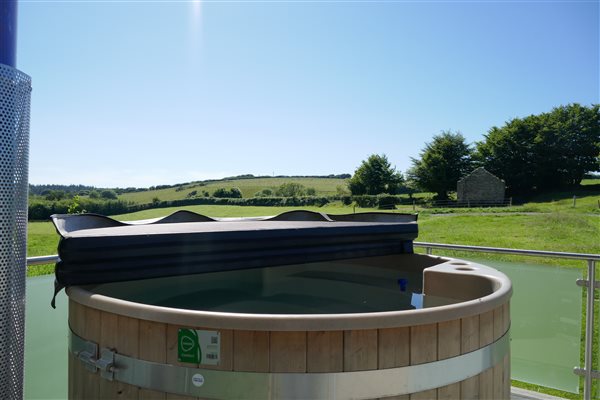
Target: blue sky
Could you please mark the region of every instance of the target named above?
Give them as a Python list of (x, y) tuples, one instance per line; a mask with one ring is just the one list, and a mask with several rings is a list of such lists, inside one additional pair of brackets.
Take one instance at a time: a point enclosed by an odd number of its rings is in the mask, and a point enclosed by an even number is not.
[(103, 187), (150, 186), (250, 173), (257, 175), (315, 175), (352, 172), (371, 153), (384, 153), (403, 172), (433, 135), (448, 129), (462, 132), (469, 142), (481, 140), (489, 128), (513, 118), (548, 111), (558, 105), (576, 102), (587, 105), (599, 102), (599, 1), (267, 1), (203, 1), (199, 2), (139, 1), (19, 1), (18, 68), (33, 77), (31, 129), (30, 183), (90, 184)]

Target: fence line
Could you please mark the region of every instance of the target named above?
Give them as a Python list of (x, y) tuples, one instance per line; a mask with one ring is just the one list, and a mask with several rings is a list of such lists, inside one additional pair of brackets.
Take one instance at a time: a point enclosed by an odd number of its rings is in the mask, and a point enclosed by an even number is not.
[(455, 200), (434, 200), (430, 204), (426, 204), (423, 206), (433, 207), (456, 208), (486, 207), (507, 207), (512, 206), (512, 197), (501, 200), (465, 200), (461, 201)]

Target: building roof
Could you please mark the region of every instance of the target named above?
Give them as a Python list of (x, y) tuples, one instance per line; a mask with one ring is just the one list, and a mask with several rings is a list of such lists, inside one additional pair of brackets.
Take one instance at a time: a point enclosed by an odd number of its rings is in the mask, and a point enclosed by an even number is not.
[(460, 179), (458, 182), (460, 182), (479, 175), (485, 175), (495, 179), (503, 183), (504, 185), (505, 181), (499, 178), (482, 167), (478, 167), (469, 174)]

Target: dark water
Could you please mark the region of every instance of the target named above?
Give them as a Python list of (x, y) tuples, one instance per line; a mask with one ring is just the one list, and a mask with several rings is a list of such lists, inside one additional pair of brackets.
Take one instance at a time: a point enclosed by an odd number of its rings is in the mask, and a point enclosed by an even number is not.
[[(323, 262), (298, 265), (232, 271), (101, 285), (94, 290), (99, 293), (131, 301), (167, 307), (211, 311), (245, 313), (291, 314), (367, 313), (372, 312), (407, 310), (422, 307), (422, 271), (418, 269), (404, 268), (398, 263), (369, 263), (347, 262)], [(429, 303), (438, 305), (455, 303), (457, 300), (428, 297)]]

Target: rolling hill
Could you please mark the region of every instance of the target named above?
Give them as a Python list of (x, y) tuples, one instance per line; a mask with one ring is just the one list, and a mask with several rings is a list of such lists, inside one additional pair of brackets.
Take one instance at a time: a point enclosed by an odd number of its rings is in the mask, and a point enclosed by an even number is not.
[(229, 189), (235, 187), (240, 189), (244, 198), (252, 197), (258, 192), (264, 189), (270, 189), (274, 191), (282, 184), (292, 182), (301, 184), (308, 188), (315, 188), (317, 196), (330, 196), (336, 194), (338, 185), (346, 189), (347, 179), (324, 177), (261, 177), (257, 178), (229, 179), (214, 181), (196, 182), (188, 183), (177, 186), (167, 188), (146, 190), (119, 194), (119, 199), (139, 203), (150, 203), (156, 198), (162, 201), (184, 199), (192, 197), (195, 190), (197, 196), (201, 196), (205, 191), (211, 194), (218, 188), (224, 188)]

